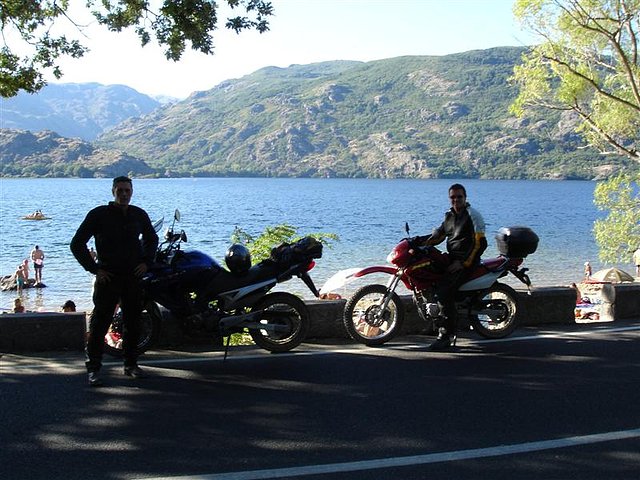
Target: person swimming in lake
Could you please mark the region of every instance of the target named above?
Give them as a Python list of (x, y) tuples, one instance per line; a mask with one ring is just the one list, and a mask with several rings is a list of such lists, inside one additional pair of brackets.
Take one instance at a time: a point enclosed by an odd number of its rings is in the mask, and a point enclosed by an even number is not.
[(17, 299), (14, 299), (13, 313), (24, 313), (25, 309), (20, 298), (15, 298)]
[(67, 300), (61, 307), (62, 312), (68, 313), (71, 312), (76, 312), (76, 307), (75, 303), (71, 300)]

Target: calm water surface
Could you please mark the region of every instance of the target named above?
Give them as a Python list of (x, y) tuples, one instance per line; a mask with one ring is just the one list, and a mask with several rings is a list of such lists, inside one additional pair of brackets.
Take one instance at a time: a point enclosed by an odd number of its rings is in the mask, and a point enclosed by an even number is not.
[[(184, 247), (202, 250), (221, 261), (229, 244), (229, 239), (236, 224), (255, 236), (271, 225), (286, 223), (299, 227), (299, 233), (324, 232), (338, 233), (341, 240), (325, 252), (311, 273), (318, 287), (339, 269), (385, 263), (386, 255), (404, 234), (404, 222), (409, 222), (413, 234), (424, 234), (440, 223), (448, 204), (447, 189), (453, 180), (283, 179), (246, 179), (211, 178), (207, 179), (135, 179), (133, 203), (145, 208), (153, 220), (165, 216), (165, 227), (177, 207), (182, 213), (181, 227), (187, 232), (189, 242)], [(0, 275), (11, 274), (22, 259), (27, 258), (35, 243), (41, 246), (46, 256), (42, 279), (48, 288), (24, 290), (23, 299), (28, 310), (57, 310), (66, 299), (73, 299), (81, 310), (90, 309), (92, 276), (79, 266), (69, 251), (69, 242), (88, 210), (111, 199), (111, 179), (0, 179)], [(563, 285), (580, 279), (584, 262), (590, 259), (595, 271), (602, 266), (597, 259), (597, 249), (591, 232), (593, 221), (601, 215), (592, 204), (594, 182), (578, 182), (464, 180), (470, 203), (482, 213), (486, 221), (489, 247), (484, 257), (497, 255), (494, 234), (501, 226), (524, 225), (531, 227), (541, 239), (538, 251), (527, 259), (534, 286)], [(286, 289), (310, 297), (309, 293), (297, 278), (283, 285)], [(51, 220), (25, 221), (21, 217), (40, 208)], [(16, 292), (0, 292), (0, 308), (9, 309)], [(632, 272), (630, 264), (621, 266)]]

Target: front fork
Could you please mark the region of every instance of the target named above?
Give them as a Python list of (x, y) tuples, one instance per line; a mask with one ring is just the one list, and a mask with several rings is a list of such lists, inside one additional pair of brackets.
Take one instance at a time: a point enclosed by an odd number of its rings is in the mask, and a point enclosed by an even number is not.
[(391, 297), (398, 285), (405, 271), (400, 268), (390, 279), (386, 286), (386, 294), (384, 295), (382, 305), (381, 303), (379, 312), (385, 312), (391, 299)]

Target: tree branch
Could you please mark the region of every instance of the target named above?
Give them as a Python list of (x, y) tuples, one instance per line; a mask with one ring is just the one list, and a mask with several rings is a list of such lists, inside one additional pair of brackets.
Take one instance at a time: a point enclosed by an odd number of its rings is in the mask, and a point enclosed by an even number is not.
[(640, 155), (635, 148), (627, 148), (607, 133), (596, 123), (576, 104), (575, 104), (573, 109), (595, 133), (599, 135), (605, 142), (614, 147), (617, 152), (622, 155), (631, 158), (640, 159)]
[(591, 78), (579, 72), (565, 61), (561, 60), (557, 58), (542, 54), (542, 58), (565, 68), (572, 74), (582, 79), (591, 85), (595, 91), (609, 99), (622, 104), (636, 111), (640, 112), (640, 97), (639, 100), (639, 104), (637, 105), (606, 91), (601, 87)]

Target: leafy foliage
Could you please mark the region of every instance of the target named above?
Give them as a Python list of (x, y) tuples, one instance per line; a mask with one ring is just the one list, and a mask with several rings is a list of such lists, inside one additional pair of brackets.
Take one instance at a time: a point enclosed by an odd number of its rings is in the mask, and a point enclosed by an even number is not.
[[(87, 50), (76, 40), (71, 40), (63, 35), (56, 37), (51, 32), (52, 24), (64, 16), (69, 4), (68, 0), (0, 0), (0, 24), (2, 28), (3, 45), (0, 49), (0, 97), (14, 96), (20, 89), (31, 93), (36, 92), (46, 84), (41, 70), (51, 69), (54, 76), (58, 79), (63, 75), (55, 60), (61, 56), (82, 57)], [(26, 46), (30, 53), (23, 56), (7, 44), (10, 31), (15, 32), (20, 38), (22, 46)]]
[[(69, 22), (82, 32), (82, 27), (78, 25), (68, 16), (69, 0), (0, 0), (0, 17), (3, 45), (0, 49), (0, 97), (13, 97), (21, 90), (36, 92), (46, 84), (43, 73), (50, 69), (57, 79), (63, 75), (57, 63), (59, 58), (65, 56), (80, 58), (88, 51), (78, 40), (69, 39), (64, 35), (55, 36), (53, 27), (61, 22)], [(166, 47), (165, 56), (171, 60), (178, 61), (189, 44), (191, 48), (206, 54), (213, 54), (213, 32), (217, 27), (219, 5), (213, 0), (192, 0), (186, 1), (164, 0), (157, 11), (149, 0), (86, 0), (86, 4), (100, 24), (115, 32), (133, 27), (143, 47), (150, 42), (153, 34), (158, 44)], [(242, 8), (246, 14), (228, 18), (225, 26), (239, 33), (244, 30), (254, 29), (262, 33), (269, 28), (268, 17), (274, 13), (271, 3), (263, 0), (225, 0), (231, 9)]]
[(640, 246), (640, 174), (621, 174), (604, 182), (598, 184), (594, 193), (594, 202), (599, 209), (609, 212), (606, 218), (597, 220), (594, 225), (594, 235), (599, 248), (599, 257), (605, 263), (628, 262), (633, 251)]
[[(279, 225), (267, 227), (265, 231), (256, 236), (251, 235), (240, 227), (236, 226), (232, 234), (231, 239), (232, 243), (240, 243), (245, 245), (251, 253), (253, 264), (255, 264), (270, 257), (272, 248), (283, 243), (293, 243), (303, 237), (298, 234), (298, 227), (287, 224), (279, 224)], [(339, 241), (339, 235), (332, 233), (312, 233), (307, 235), (313, 237), (329, 247), (335, 241)]]
[(580, 120), (579, 129), (591, 145), (603, 153), (612, 153), (640, 161), (637, 142), (640, 129), (640, 67), (638, 55), (638, 38), (640, 23), (640, 0), (516, 0), (514, 12), (521, 22), (539, 34), (544, 41), (523, 57), (523, 63), (515, 67), (513, 79), (520, 89), (511, 110), (520, 115), (541, 108), (575, 113)]
[[(622, 155), (640, 163), (637, 143), (640, 130), (640, 67), (638, 55), (638, 37), (640, 25), (640, 0), (517, 0), (513, 10), (516, 16), (541, 36), (544, 41), (523, 57), (523, 63), (515, 67), (513, 78), (520, 88), (518, 96), (512, 105), (511, 110), (519, 115), (540, 109), (571, 112), (579, 118), (578, 130), (592, 147), (604, 154)], [(637, 169), (629, 169), (598, 185), (594, 193), (594, 201), (598, 208), (609, 212), (607, 217), (594, 223), (594, 232), (601, 260), (608, 263), (627, 260), (640, 242), (640, 176)]]

